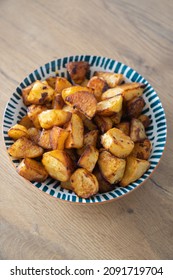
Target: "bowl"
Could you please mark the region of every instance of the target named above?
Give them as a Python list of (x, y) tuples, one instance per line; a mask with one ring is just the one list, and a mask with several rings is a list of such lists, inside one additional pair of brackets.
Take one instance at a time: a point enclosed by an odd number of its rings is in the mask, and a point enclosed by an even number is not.
[[(47, 63), (32, 72), (23, 80), (12, 94), (10, 99), (5, 109), (3, 120), (3, 134), (6, 148), (8, 149), (13, 143), (12, 139), (8, 137), (8, 131), (10, 127), (14, 125), (26, 114), (27, 110), (26, 106), (24, 105), (21, 97), (22, 89), (34, 82), (36, 80), (43, 80), (52, 75), (58, 75), (63, 77), (67, 77), (66, 64), (71, 61), (87, 61), (90, 65), (90, 76), (92, 76), (95, 71), (104, 71), (124, 74), (126, 82), (140, 82), (146, 84), (143, 96), (146, 103), (142, 113), (147, 115), (150, 118), (151, 122), (146, 131), (147, 136), (152, 143), (153, 148), (149, 160), (151, 165), (147, 172), (139, 179), (125, 187), (119, 187), (109, 192), (95, 195), (87, 199), (78, 197), (75, 193), (70, 190), (66, 190), (60, 187), (59, 182), (49, 177), (44, 183), (32, 182), (33, 187), (36, 187), (49, 195), (64, 201), (86, 204), (91, 203), (99, 203), (108, 202), (124, 196), (143, 184), (153, 172), (157, 166), (163, 153), (166, 142), (167, 127), (164, 110), (157, 94), (151, 85), (137, 72), (128, 66), (118, 61), (106, 57), (87, 55), (77, 55), (57, 59)], [(10, 157), (13, 164), (17, 167), (20, 161)]]

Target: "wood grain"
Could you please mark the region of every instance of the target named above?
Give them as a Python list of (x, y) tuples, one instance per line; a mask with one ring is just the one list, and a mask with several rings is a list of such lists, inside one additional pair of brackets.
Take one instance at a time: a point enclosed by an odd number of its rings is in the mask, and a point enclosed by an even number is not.
[(108, 204), (79, 206), (63, 202), (55, 199), (35, 188), (23, 178), (18, 176), (11, 163), (6, 152), (1, 134), (1, 156), (0, 215), (1, 221), (0, 259), (173, 259), (173, 148), (172, 144), (173, 132), (172, 106), (173, 102), (173, 87), (172, 83), (173, 65), (172, 47), (173, 41), (173, 23), (172, 19), (173, 7), (173, 1), (149, 0), (133, 1), (103, 0), (99, 1), (61, 0), (57, 1), (35, 0), (29, 1), (25, 0), (7, 1), (0, 1), (0, 66), (1, 96), (0, 101), (1, 123), (5, 106), (14, 89), (23, 78), (39, 66), (55, 58), (76, 54), (90, 54), (101, 55), (116, 59), (132, 67), (144, 76), (156, 90), (165, 109), (168, 125), (168, 131), (167, 146), (162, 160), (154, 175), (141, 187), (127, 196)]

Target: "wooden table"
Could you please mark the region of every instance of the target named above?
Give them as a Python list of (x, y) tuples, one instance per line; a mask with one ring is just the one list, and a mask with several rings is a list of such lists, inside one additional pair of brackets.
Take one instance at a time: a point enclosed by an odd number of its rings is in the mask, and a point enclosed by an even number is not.
[(135, 69), (149, 81), (156, 90), (165, 109), (168, 125), (168, 132), (167, 147), (158, 169), (151, 178), (141, 187), (127, 196), (108, 204), (79, 206), (59, 201), (40, 191), (17, 174), (12, 165), (5, 150), (2, 137), (0, 159), (1, 182), (0, 187), (0, 214), (1, 220), (0, 237), (0, 258), (5, 259), (173, 259), (173, 147), (172, 143), (173, 131), (173, 88), (172, 84), (173, 68), (172, 46), (173, 42), (173, 24), (172, 20), (173, 2), (168, 0), (123, 1), (113, 0), (92, 1), (68, 0), (51, 1), (41, 0), (7, 0), (0, 2), (0, 86), (1, 96), (0, 100), (1, 120), (6, 103), (19, 82), (29, 73), (41, 65), (56, 58), (74, 54), (92, 54), (106, 56), (121, 61)]

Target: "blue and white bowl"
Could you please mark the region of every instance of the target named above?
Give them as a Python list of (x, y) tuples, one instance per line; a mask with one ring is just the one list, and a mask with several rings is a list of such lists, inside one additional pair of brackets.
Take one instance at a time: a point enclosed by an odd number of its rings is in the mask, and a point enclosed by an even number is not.
[[(54, 60), (40, 67), (27, 76), (20, 84), (13, 93), (5, 109), (3, 123), (3, 134), (6, 148), (8, 149), (13, 143), (12, 139), (8, 137), (7, 133), (10, 127), (16, 124), (22, 117), (26, 115), (27, 109), (23, 102), (21, 97), (22, 89), (34, 82), (36, 80), (43, 80), (50, 76), (58, 75), (62, 77), (67, 77), (66, 63), (73, 61), (87, 61), (90, 65), (90, 76), (92, 76), (95, 71), (105, 71), (119, 73), (123, 74), (126, 78), (126, 81), (135, 82), (140, 82), (146, 84), (143, 96), (146, 103), (142, 113), (145, 114), (150, 118), (151, 122), (150, 126), (147, 128), (146, 133), (153, 146), (152, 152), (149, 160), (151, 164), (147, 172), (139, 179), (126, 187), (119, 187), (112, 191), (102, 194), (97, 194), (87, 199), (79, 198), (76, 194), (69, 190), (66, 190), (60, 187), (59, 182), (49, 177), (44, 183), (32, 182), (33, 185), (41, 190), (54, 197), (65, 201), (77, 203), (101, 203), (116, 199), (125, 195), (140, 186), (152, 173), (158, 164), (163, 153), (166, 142), (167, 127), (164, 110), (157, 94), (150, 84), (138, 73), (131, 68), (118, 61), (104, 57), (88, 55), (77, 55), (75, 56), (66, 57)], [(17, 167), (20, 161), (12, 158), (11, 159), (16, 167)]]

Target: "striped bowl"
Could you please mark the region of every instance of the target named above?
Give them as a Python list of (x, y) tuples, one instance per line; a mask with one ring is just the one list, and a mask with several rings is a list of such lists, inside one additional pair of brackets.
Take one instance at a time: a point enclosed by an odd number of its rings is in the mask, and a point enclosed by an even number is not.
[[(126, 187), (119, 187), (109, 192), (102, 194), (96, 194), (96, 195), (86, 199), (80, 198), (74, 193), (72, 191), (66, 190), (60, 187), (59, 182), (49, 177), (44, 183), (32, 182), (32, 185), (52, 196), (68, 202), (81, 203), (85, 204), (88, 203), (96, 203), (107, 202), (121, 197), (135, 189), (145, 181), (152, 173), (158, 164), (163, 152), (166, 142), (166, 137), (167, 131), (166, 120), (164, 110), (157, 94), (150, 84), (139, 74), (136, 71), (120, 62), (107, 58), (98, 56), (84, 55), (79, 56), (77, 55), (54, 60), (40, 67), (27, 76), (20, 84), (13, 93), (5, 109), (3, 121), (3, 134), (6, 148), (12, 145), (13, 141), (9, 138), (7, 133), (10, 127), (14, 125), (26, 114), (27, 110), (22, 101), (21, 95), (22, 89), (34, 82), (36, 80), (43, 80), (52, 75), (56, 76), (67, 77), (66, 64), (71, 61), (87, 61), (90, 65), (90, 76), (92, 76), (95, 71), (106, 71), (124, 74), (126, 81), (139, 82), (146, 84), (143, 96), (146, 103), (142, 113), (145, 114), (150, 118), (151, 122), (150, 126), (147, 128), (146, 132), (148, 137), (152, 143), (153, 149), (149, 160), (151, 164), (149, 170), (139, 179)], [(19, 161), (11, 157), (13, 163), (17, 168)]]

